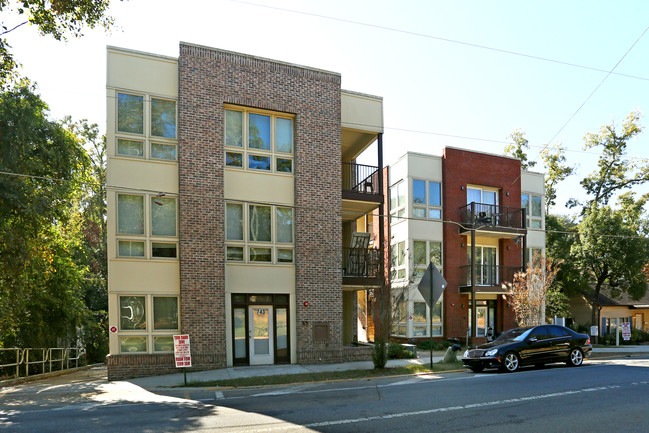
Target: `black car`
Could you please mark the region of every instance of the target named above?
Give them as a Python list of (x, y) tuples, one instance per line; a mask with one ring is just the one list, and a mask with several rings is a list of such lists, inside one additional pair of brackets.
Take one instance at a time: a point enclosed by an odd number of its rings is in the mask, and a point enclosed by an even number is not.
[(540, 366), (548, 363), (565, 362), (570, 366), (580, 366), (585, 358), (591, 354), (592, 348), (589, 336), (585, 334), (580, 334), (566, 327), (555, 325), (542, 325), (538, 326), (512, 329), (501, 334), (493, 341), (468, 350), (464, 354), (462, 358), (464, 365), (475, 372), (479, 372), (486, 368), (498, 368), (502, 371), (511, 372), (518, 370), (521, 365), (533, 365)]

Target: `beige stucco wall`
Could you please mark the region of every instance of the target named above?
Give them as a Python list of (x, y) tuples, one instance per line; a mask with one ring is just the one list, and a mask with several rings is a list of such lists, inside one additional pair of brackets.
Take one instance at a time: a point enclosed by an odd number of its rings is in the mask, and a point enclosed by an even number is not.
[[(116, 198), (118, 192), (134, 194), (155, 194), (164, 191), (169, 197), (178, 192), (178, 170), (176, 161), (160, 161), (120, 156), (116, 156), (117, 92), (128, 92), (144, 95), (144, 135), (132, 137), (144, 140), (146, 148), (150, 114), (150, 96), (177, 100), (178, 92), (178, 68), (176, 59), (110, 47), (107, 50), (107, 87), (106, 91), (107, 117), (107, 205), (108, 215), (107, 228), (109, 315), (109, 326), (119, 326), (119, 295), (150, 295), (157, 294), (178, 295), (180, 286), (179, 262), (174, 259), (133, 259), (117, 257), (117, 219)], [(109, 337), (110, 353), (119, 353), (118, 335), (111, 333)], [(149, 233), (149, 213), (145, 211), (145, 231)], [(129, 239), (146, 239), (146, 236), (128, 236)], [(147, 316), (153, 313), (147, 305)], [(162, 139), (158, 142), (176, 142)]]
[(383, 133), (383, 110), (381, 97), (343, 90), (341, 92), (341, 127), (356, 130), (369, 131), (379, 133)]
[(261, 203), (268, 203), (292, 205), (295, 197), (294, 190), (294, 177), (285, 175), (262, 173), (231, 169), (224, 169), (224, 195), (227, 200), (237, 200)]

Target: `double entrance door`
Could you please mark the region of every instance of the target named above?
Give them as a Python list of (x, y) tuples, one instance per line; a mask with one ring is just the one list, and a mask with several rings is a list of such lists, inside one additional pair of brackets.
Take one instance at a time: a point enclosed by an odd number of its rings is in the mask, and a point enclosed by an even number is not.
[[(233, 317), (234, 365), (263, 365), (289, 362), (288, 307), (284, 302), (288, 303), (288, 295), (233, 295)], [(251, 304), (256, 301), (271, 301), (267, 304)]]

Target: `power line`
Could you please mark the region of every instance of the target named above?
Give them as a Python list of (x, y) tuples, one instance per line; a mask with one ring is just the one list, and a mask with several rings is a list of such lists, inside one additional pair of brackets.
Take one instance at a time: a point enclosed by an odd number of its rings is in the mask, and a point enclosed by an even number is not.
[(555, 134), (546, 144), (541, 150), (542, 153), (547, 147), (563, 130), (585, 105), (601, 86), (620, 64), (629, 53), (636, 45), (649, 29), (648, 26), (642, 33), (634, 42), (625, 53), (618, 61), (614, 66), (603, 78), (599, 83), (582, 103), (578, 108), (568, 119), (563, 125)]
[(482, 49), (512, 55), (578, 68), (599, 72), (608, 72), (620, 76), (647, 81), (649, 81), (649, 78), (619, 73), (615, 73), (602, 69), (592, 67), (529, 54), (493, 47), (426, 34), (385, 26), (319, 14), (274, 6), (255, 3), (239, 0), (230, 0), (234, 2), (247, 5), (314, 17), (351, 24), (373, 28), (395, 32), (413, 36), (420, 37)]
[[(4, 171), (0, 171), (0, 175), (3, 175), (59, 182), (66, 182), (89, 186), (97, 186), (104, 187), (108, 190), (155, 194), (163, 196), (196, 198), (223, 201), (224, 202), (253, 204), (258, 205), (273, 205), (283, 207), (316, 211), (331, 211), (331, 207), (323, 206), (305, 206), (246, 200), (239, 200), (222, 197), (215, 197), (211, 195), (205, 195), (181, 193), (175, 193), (163, 191), (114, 185), (103, 184), (95, 182), (80, 181), (44, 176), (31, 175)], [(481, 227), (477, 229), (467, 226), (459, 222), (450, 220), (433, 220), (411, 217), (388, 215), (380, 213), (374, 215), (380, 218), (389, 219), (424, 221), (446, 224), (453, 224), (467, 230), (479, 230), (487, 227)], [(647, 239), (646, 237), (638, 235), (635, 236), (594, 233), (590, 232), (588, 236), (594, 236), (618, 238), (633, 239)], [(525, 230), (535, 232), (565, 234), (580, 236), (580, 232), (528, 228)], [(341, 209), (340, 214), (357, 215), (359, 218), (370, 214), (365, 212), (353, 211), (345, 211)]]

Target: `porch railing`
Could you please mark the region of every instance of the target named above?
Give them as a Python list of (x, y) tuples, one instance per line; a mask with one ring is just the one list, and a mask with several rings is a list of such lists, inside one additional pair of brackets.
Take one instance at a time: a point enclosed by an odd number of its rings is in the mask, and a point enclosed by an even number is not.
[(380, 195), (381, 191), (378, 178), (378, 167), (344, 162), (342, 165), (342, 190), (344, 191), (375, 195)]
[(348, 277), (356, 277), (373, 278), (377, 277), (380, 267), (381, 251), (377, 248), (343, 248), (343, 276)]
[(462, 223), (473, 226), (512, 228), (519, 229), (526, 229), (526, 224), (525, 209), (508, 207), (490, 204), (478, 203), (473, 202), (460, 208)]
[(31, 375), (68, 369), (72, 367), (78, 367), (80, 359), (85, 355), (85, 350), (81, 348), (0, 348), (0, 378), (12, 378), (27, 377)]
[[(498, 265), (475, 265), (475, 286), (499, 286), (503, 283), (512, 282), (516, 273), (524, 271), (522, 267), (517, 267)], [(471, 287), (471, 265), (460, 266), (461, 273), (460, 286)]]

